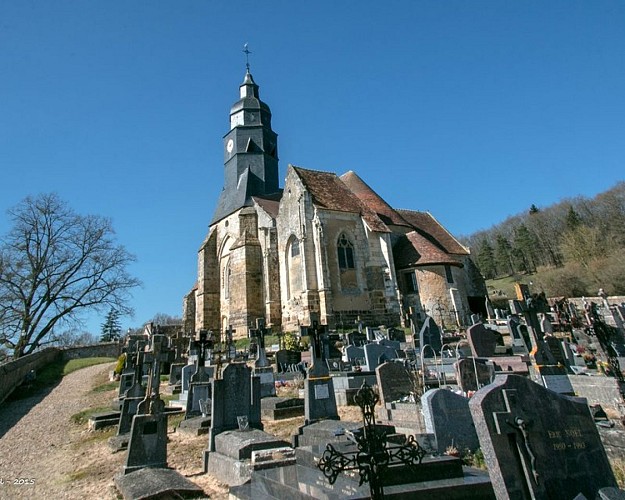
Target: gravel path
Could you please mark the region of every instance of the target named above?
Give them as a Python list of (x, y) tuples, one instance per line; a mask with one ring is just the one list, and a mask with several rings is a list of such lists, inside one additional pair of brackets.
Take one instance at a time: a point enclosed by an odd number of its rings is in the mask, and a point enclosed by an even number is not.
[[(115, 500), (119, 497), (114, 485), (114, 476), (120, 473), (127, 453), (112, 453), (107, 444), (108, 439), (114, 432), (114, 428), (102, 431), (89, 431), (86, 424), (74, 424), (69, 417), (83, 410), (101, 407), (109, 407), (116, 391), (94, 392), (92, 388), (107, 381), (107, 373), (115, 366), (108, 363), (82, 369), (65, 376), (60, 383), (49, 392), (30, 398), (0, 405), (0, 500), (11, 499), (80, 499)], [(202, 488), (212, 500), (228, 499), (228, 488), (216, 478), (203, 473), (201, 455), (207, 444), (206, 436), (195, 437), (176, 432), (170, 427), (168, 434), (168, 464)]]
[[(25, 498), (85, 498), (86, 491), (80, 484), (80, 478), (87, 474), (85, 467), (89, 468), (95, 457), (90, 457), (82, 445), (84, 441), (85, 427), (71, 424), (70, 417), (89, 406), (87, 394), (91, 390), (94, 378), (111, 369), (112, 364), (101, 364), (81, 369), (66, 376), (45, 397), (41, 395), (23, 400), (5, 403), (0, 406), (0, 499)], [(109, 487), (101, 483), (100, 493), (89, 498), (110, 498)], [(107, 484), (111, 481), (108, 473), (105, 479)], [(89, 469), (89, 474), (93, 475), (97, 471)], [(122, 458), (117, 456), (115, 462)]]

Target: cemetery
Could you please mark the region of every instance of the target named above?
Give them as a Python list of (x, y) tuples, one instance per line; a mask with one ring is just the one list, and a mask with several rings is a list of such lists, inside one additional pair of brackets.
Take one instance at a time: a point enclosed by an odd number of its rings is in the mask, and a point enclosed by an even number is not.
[[(93, 413), (85, 424), (86, 433), (109, 432), (108, 453), (124, 462), (110, 479), (118, 496), (125, 498), (205, 498), (198, 476), (211, 477), (233, 498), (376, 498), (524, 498), (617, 499), (625, 495), (611, 464), (625, 456), (624, 362), (616, 346), (623, 344), (623, 304), (590, 301), (583, 311), (571, 304), (566, 317), (560, 312), (556, 320), (548, 306), (521, 294), (506, 311), (493, 311), (490, 318), (474, 317), (469, 328), (444, 331), (431, 316), (402, 336), (385, 328), (360, 325), (359, 331), (331, 332), (314, 317), (310, 325), (301, 328), (299, 343), (310, 346), (308, 352), (285, 349), (282, 337), (268, 350), (265, 343), (270, 331), (261, 317), (250, 327), (248, 347), (238, 348), (230, 331), (171, 332), (149, 324), (142, 335), (130, 335), (123, 341), (123, 364), (108, 412)], [(184, 436), (196, 449), (196, 474), (183, 473), (170, 465), (167, 455), (173, 435)], [(570, 327), (574, 316), (581, 327)]]

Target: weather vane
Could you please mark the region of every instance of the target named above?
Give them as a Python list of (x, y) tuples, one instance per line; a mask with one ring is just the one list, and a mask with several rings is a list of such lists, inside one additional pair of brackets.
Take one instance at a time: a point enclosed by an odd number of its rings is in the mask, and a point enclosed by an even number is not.
[(248, 48), (248, 43), (245, 43), (244, 46), (243, 52), (245, 53), (246, 57), (246, 68), (249, 73), (250, 68), (249, 61), (249, 55), (251, 52)]

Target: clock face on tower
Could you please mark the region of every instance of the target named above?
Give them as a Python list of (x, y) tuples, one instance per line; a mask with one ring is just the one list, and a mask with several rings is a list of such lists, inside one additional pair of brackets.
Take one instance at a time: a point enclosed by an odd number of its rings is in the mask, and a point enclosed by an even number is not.
[(227, 143), (226, 148), (229, 154), (230, 153), (234, 150), (233, 149), (234, 144), (232, 139), (229, 139)]

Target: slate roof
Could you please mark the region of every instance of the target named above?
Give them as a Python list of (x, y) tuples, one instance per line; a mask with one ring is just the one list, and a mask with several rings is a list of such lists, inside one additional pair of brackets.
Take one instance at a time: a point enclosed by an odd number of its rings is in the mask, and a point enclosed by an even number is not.
[(350, 171), (339, 177), (355, 196), (359, 198), (361, 202), (375, 212), (384, 223), (390, 225), (405, 226), (409, 227), (411, 225), (405, 220), (385, 201), (353, 171)]
[(413, 211), (409, 210), (397, 209), (396, 211), (418, 231), (423, 236), (442, 250), (450, 254), (464, 255), (468, 255), (469, 251), (454, 238), (430, 213), (426, 212)]
[(375, 212), (365, 205), (347, 186), (336, 174), (329, 172), (325, 172), (305, 169), (291, 165), (311, 195), (315, 204), (322, 208), (343, 212), (357, 213), (361, 215), (371, 230), (381, 232), (391, 232), (386, 225)]

